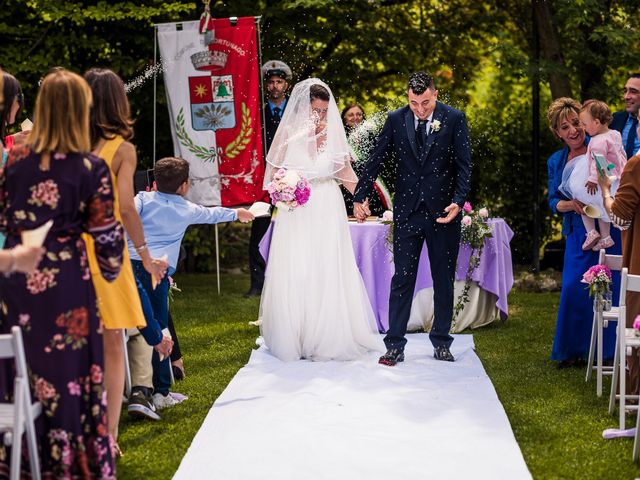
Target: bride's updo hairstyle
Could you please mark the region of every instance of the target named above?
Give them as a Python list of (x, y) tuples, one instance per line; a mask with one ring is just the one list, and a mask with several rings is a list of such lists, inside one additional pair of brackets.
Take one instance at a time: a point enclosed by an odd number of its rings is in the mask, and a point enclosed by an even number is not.
[(313, 101), (315, 99), (323, 100), (328, 102), (330, 100), (330, 96), (329, 92), (326, 88), (318, 84), (314, 84), (310, 86), (310, 101)]

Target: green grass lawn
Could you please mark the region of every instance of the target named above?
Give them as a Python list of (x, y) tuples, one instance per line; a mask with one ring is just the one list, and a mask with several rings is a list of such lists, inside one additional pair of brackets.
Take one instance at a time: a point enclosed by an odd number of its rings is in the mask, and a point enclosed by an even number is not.
[[(473, 331), (477, 352), (493, 382), (506, 411), (528, 466), (535, 479), (632, 479), (640, 476), (640, 468), (631, 462), (632, 439), (602, 440), (602, 429), (616, 427), (616, 417), (608, 416), (606, 396), (598, 399), (595, 394), (595, 380), (588, 384), (584, 383), (584, 369), (558, 370), (549, 359), (559, 295), (555, 293), (525, 293), (514, 291), (510, 296), (510, 316), (508, 321)], [(258, 299), (247, 300), (241, 297), (248, 287), (248, 275), (224, 275), (221, 297), (216, 294), (215, 275), (180, 275), (176, 279), (183, 293), (176, 293), (172, 309), (185, 359), (187, 378), (175, 386), (175, 390), (188, 395), (190, 399), (172, 409), (161, 411), (162, 421), (131, 421), (125, 414), (121, 422), (119, 443), (125, 454), (118, 462), (118, 479), (170, 479), (212, 404), (236, 373), (247, 361), (258, 333), (257, 328), (247, 324), (258, 316)], [(251, 446), (250, 431), (246, 445)], [(605, 390), (610, 386), (605, 379)]]

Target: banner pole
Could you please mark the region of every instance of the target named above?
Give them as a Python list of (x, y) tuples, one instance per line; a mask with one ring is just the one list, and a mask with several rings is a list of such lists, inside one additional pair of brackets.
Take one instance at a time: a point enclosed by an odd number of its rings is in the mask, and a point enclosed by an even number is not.
[(261, 32), (261, 27), (260, 23), (261, 19), (261, 16), (257, 17), (253, 17), (256, 25), (258, 45), (258, 74), (260, 87), (261, 97), (261, 106), (262, 127), (263, 153), (263, 158), (266, 159), (267, 152), (266, 137), (266, 119), (264, 106), (265, 102), (264, 89), (264, 82), (262, 78), (261, 69), (263, 62), (262, 55)]
[(218, 224), (214, 224), (215, 230), (215, 237), (216, 259), (216, 267), (217, 287), (218, 295), (222, 294), (221, 293), (220, 271), (219, 250), (219, 239)]
[[(158, 72), (156, 71), (153, 76), (153, 87), (154, 91), (153, 98), (153, 137), (152, 160), (154, 167), (156, 160), (156, 144), (157, 122), (157, 76)], [(157, 65), (157, 35), (158, 29), (157, 24), (154, 28), (154, 67), (158, 66)]]

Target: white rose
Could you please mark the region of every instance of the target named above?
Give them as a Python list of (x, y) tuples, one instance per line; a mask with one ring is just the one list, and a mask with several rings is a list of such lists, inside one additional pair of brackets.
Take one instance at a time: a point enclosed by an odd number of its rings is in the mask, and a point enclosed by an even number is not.
[(296, 171), (292, 170), (288, 170), (282, 181), (288, 185), (293, 186), (297, 185), (298, 181), (300, 180), (300, 176), (299, 175)]
[(382, 220), (388, 222), (394, 221), (393, 220), (393, 213), (391, 210), (387, 210), (383, 213), (382, 218)]

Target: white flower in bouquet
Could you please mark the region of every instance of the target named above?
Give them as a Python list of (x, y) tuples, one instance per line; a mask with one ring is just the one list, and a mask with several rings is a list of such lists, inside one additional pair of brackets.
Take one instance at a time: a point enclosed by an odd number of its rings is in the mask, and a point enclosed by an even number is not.
[(382, 217), (382, 221), (385, 222), (392, 222), (393, 220), (393, 211), (391, 210), (387, 210), (383, 213)]
[(299, 174), (296, 171), (292, 170), (288, 170), (285, 175), (282, 179), (283, 182), (292, 187), (296, 187), (296, 186), (298, 182), (301, 178)]

